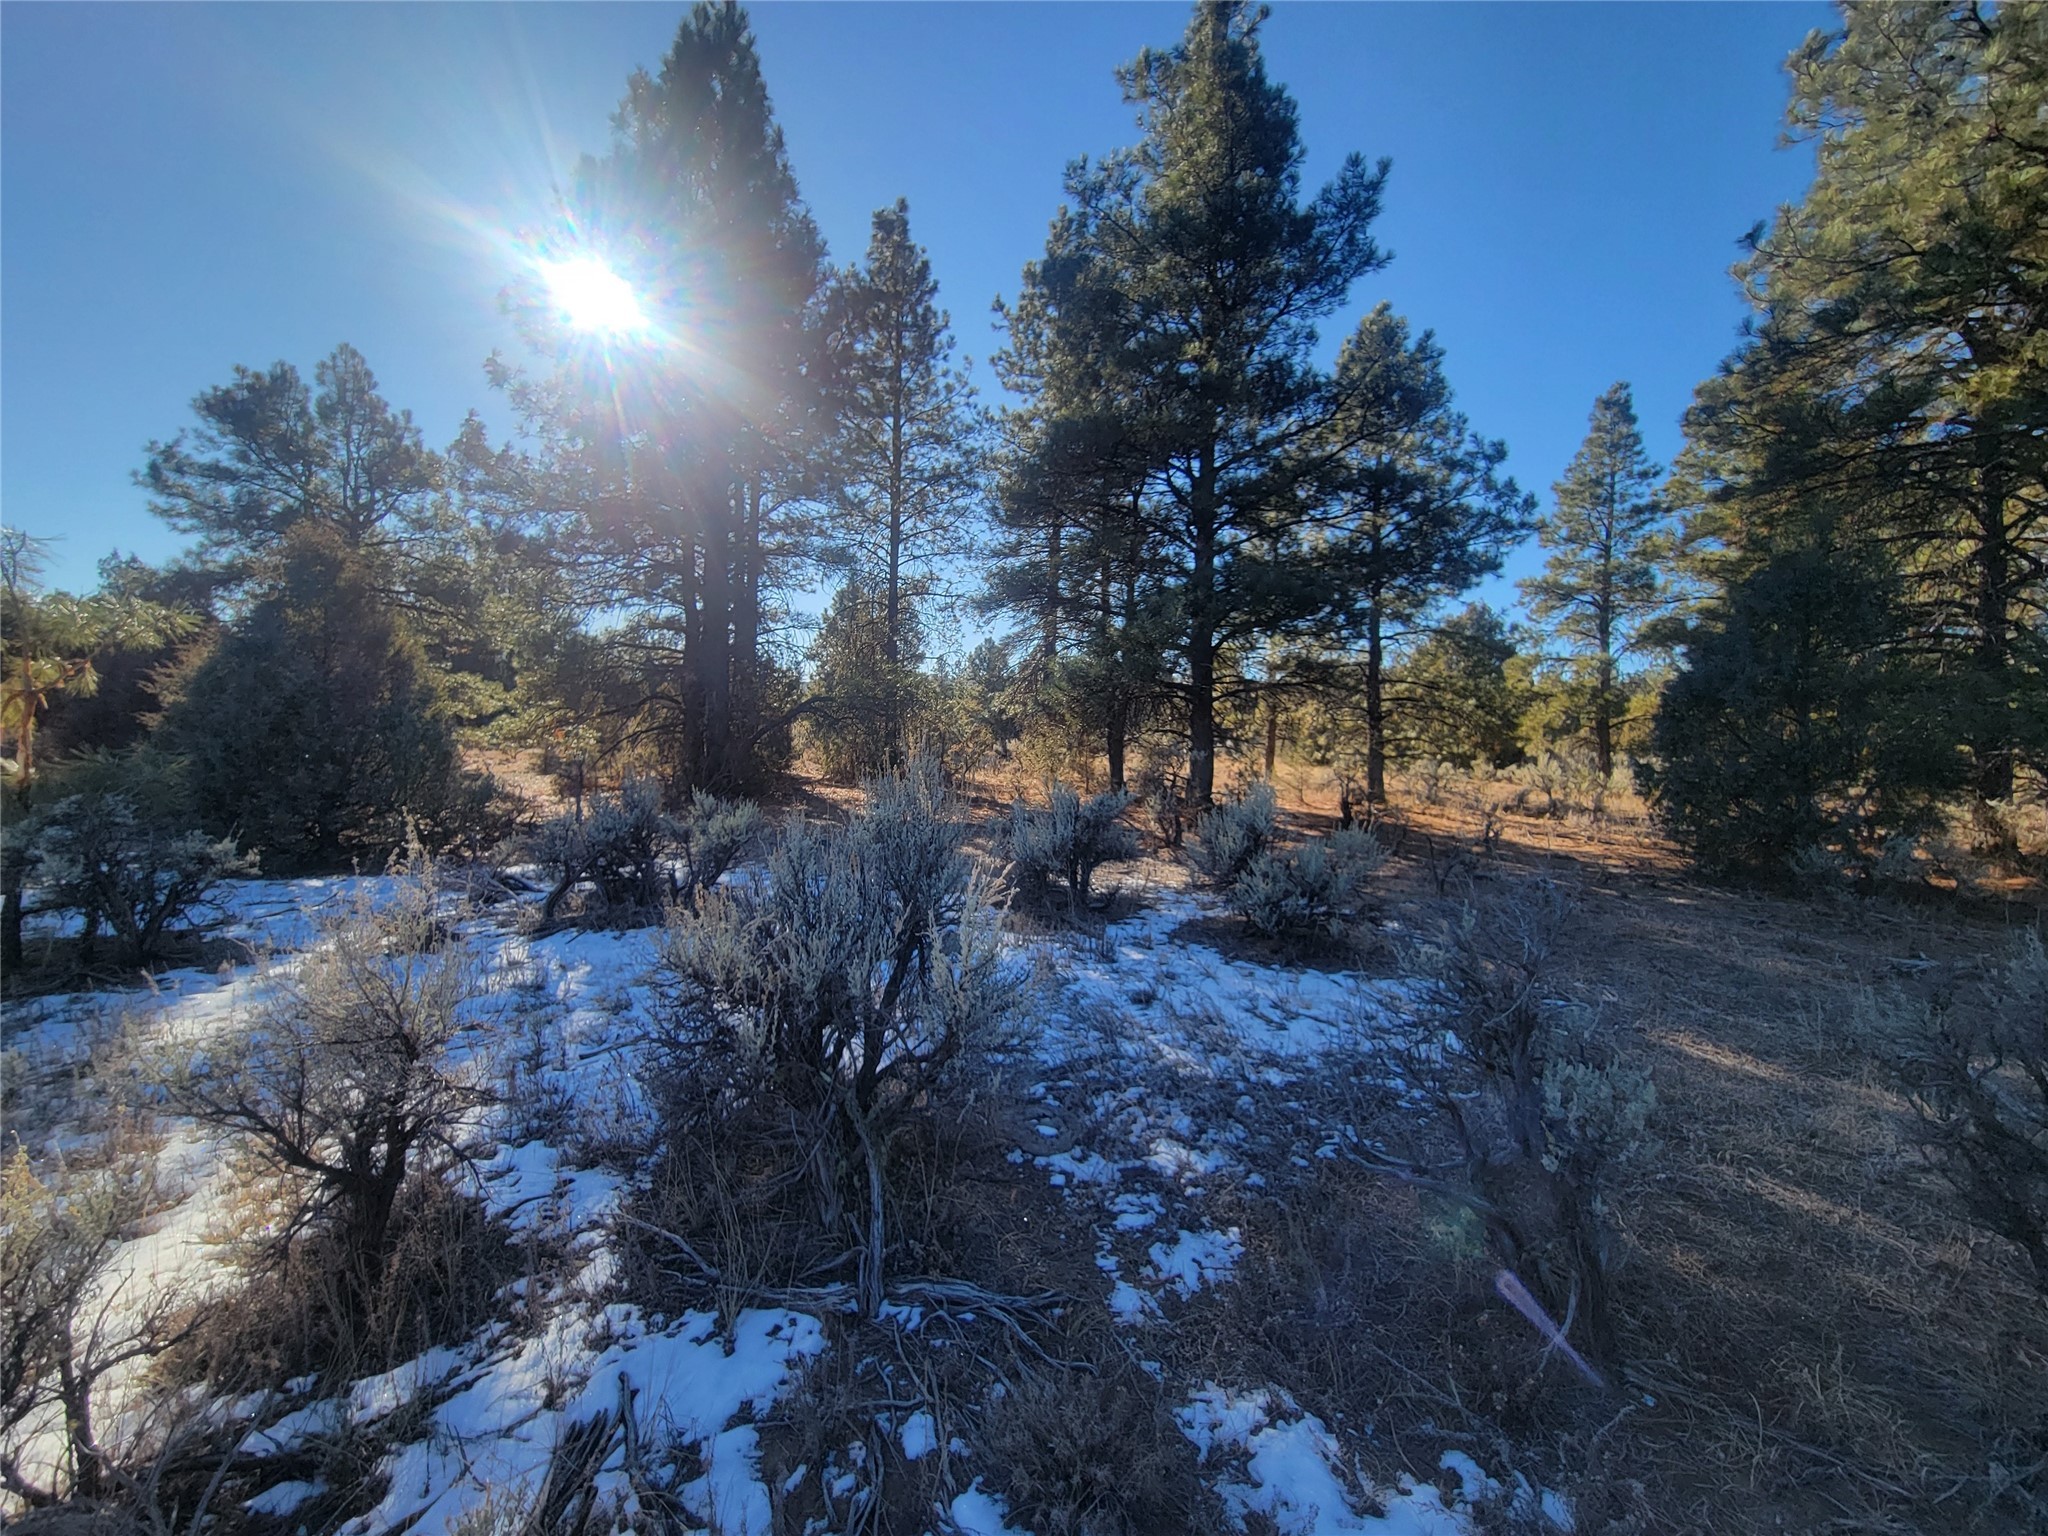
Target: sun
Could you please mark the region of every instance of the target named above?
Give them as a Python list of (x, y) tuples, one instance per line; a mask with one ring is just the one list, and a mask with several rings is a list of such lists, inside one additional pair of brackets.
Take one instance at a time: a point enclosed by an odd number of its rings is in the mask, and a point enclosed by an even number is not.
[(537, 264), (554, 303), (574, 330), (601, 335), (620, 335), (646, 331), (652, 323), (631, 286), (598, 257), (580, 256), (558, 261), (544, 260)]

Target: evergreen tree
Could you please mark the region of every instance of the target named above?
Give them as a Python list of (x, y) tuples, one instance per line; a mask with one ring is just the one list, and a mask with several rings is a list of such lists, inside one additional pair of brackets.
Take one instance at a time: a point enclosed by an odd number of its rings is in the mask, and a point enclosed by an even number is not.
[(920, 602), (931, 596), (941, 564), (969, 554), (978, 487), (972, 386), (950, 363), (953, 342), (926, 253), (910, 238), (907, 203), (876, 211), (866, 264), (843, 273), (833, 293), (834, 319), (842, 338), (838, 382), (840, 424), (832, 463), (839, 514), (834, 532), (850, 541), (858, 578), (881, 598), (881, 677), (889, 683), (873, 701), (881, 710), (887, 762), (866, 770), (901, 764), (907, 699), (897, 685), (910, 663), (905, 642)]
[(308, 522), (283, 536), (266, 593), (240, 622), (189, 658), (164, 683), (165, 711), (153, 744), (185, 760), (192, 805), (207, 831), (233, 835), (274, 870), (338, 868), (354, 860), (377, 861), (406, 842), (409, 823), (430, 847), (441, 847), (481, 826), (493, 790), (488, 778), (463, 769), (451, 719), (434, 674), (400, 614), (379, 600), (367, 566), (337, 528)]
[(926, 688), (919, 672), (924, 649), (921, 629), (913, 613), (899, 610), (892, 623), (886, 592), (856, 574), (843, 582), (826, 609), (810, 654), (808, 739), (826, 775), (840, 782), (857, 784), (887, 770), (893, 757), (905, 747), (905, 734), (916, 726)]
[(1596, 401), (1587, 437), (1553, 491), (1554, 509), (1538, 523), (1540, 542), (1549, 553), (1543, 574), (1520, 584), (1533, 618), (1564, 643), (1601, 775), (1613, 770), (1616, 726), (1627, 710), (1627, 690), (1621, 672), (1622, 660), (1642, 642), (1645, 622), (1670, 605), (1659, 567), (1670, 555), (1669, 518), (1656, 490), (1663, 473), (1644, 451), (1628, 384), (1619, 382)]
[(1817, 548), (1783, 553), (1754, 570), (1702, 614), (1683, 642), (1683, 667), (1666, 687), (1654, 722), (1652, 758), (1638, 770), (1661, 821), (1702, 864), (1712, 869), (1784, 873), (1789, 859), (1807, 849), (1825, 847), (1852, 858), (1874, 853), (1886, 837), (1925, 824), (1940, 796), (1957, 788), (1965, 765), (1953, 747), (1955, 699), (1930, 672), (1907, 659), (1900, 644), (1907, 626), (1893, 583), (1843, 550)]
[(395, 411), (387, 404), (363, 355), (345, 343), (315, 367), (316, 393), (288, 361), (260, 371), (237, 366), (231, 383), (202, 392), (192, 404), (200, 423), (193, 431), (147, 445), (148, 461), (136, 481), (152, 494), (152, 509), (174, 529), (197, 537), (199, 556), (247, 578), (302, 523), (325, 526), (350, 550), (366, 556), (393, 554), (434, 526), (442, 474), (439, 456), (427, 449), (409, 411)]
[(1912, 4), (1846, 7), (1840, 28), (1812, 35), (1791, 59), (1793, 133), (1818, 140), (1817, 174), (1805, 198), (1753, 233), (1751, 257), (1736, 269), (1758, 311), (1751, 340), (1700, 393), (1688, 420), (1690, 477), (1698, 487), (1692, 535), (1705, 547), (1707, 571), (1731, 583), (1780, 554), (1829, 542), (1898, 571), (1908, 625), (1899, 643), (1933, 651), (1960, 704), (1977, 794), (1994, 799), (2010, 795), (2016, 763), (2048, 761), (2048, 625), (2048, 368), (2041, 318), (2048, 306), (2048, 10), (2036, 4)]
[[(513, 680), (505, 662), (508, 627), (514, 620), (499, 603), (501, 561), (466, 506), (450, 496), (452, 460), (428, 449), (409, 412), (389, 405), (363, 355), (344, 343), (316, 367), (312, 388), (288, 361), (260, 371), (238, 366), (230, 383), (202, 392), (192, 405), (199, 424), (165, 442), (151, 442), (137, 482), (151, 493), (151, 508), (175, 530), (198, 537), (194, 565), (153, 576), (133, 570), (131, 579), (209, 601), (217, 591), (257, 601), (274, 591), (284, 555), (296, 533), (312, 531), (343, 549), (370, 602), (406, 615), (448, 707), (476, 721), (500, 709)], [(483, 430), (472, 416), (457, 443), (457, 453)]]
[[(1123, 787), (1129, 744), (1173, 688), (1169, 658), (1177, 631), (1173, 576), (1146, 492), (1152, 469), (1141, 409), (1104, 367), (1100, 336), (1075, 320), (1089, 311), (1081, 296), (1107, 269), (1086, 250), (1078, 223), (1065, 210), (1054, 222), (1045, 261), (1027, 264), (1017, 305), (997, 307), (1009, 326), (1010, 343), (995, 359), (999, 377), (1024, 402), (1002, 413), (1003, 447), (995, 507), (1002, 534), (986, 584), (986, 606), (1023, 617), (1024, 682), (1042, 735), (1095, 737), (1107, 757), (1111, 788)], [(1054, 294), (1065, 294), (1064, 315)]]
[(682, 24), (658, 75), (632, 76), (607, 155), (583, 163), (554, 237), (541, 243), (546, 260), (605, 260), (638, 293), (649, 323), (632, 336), (566, 336), (537, 279), (509, 297), (548, 368), (536, 379), (495, 368), (541, 446), (525, 482), (572, 604), (601, 634), (574, 647), (609, 713), (666, 745), (677, 789), (735, 787), (757, 778), (786, 727), (772, 658), (777, 596), (812, 553), (819, 467), (827, 417), (825, 329), (820, 325), (824, 246), (797, 189), (745, 15), (736, 4), (697, 4)]
[[(1030, 352), (1031, 326), (1051, 333), (1053, 358), (1086, 360), (1091, 388), (1056, 391), (1038, 425), (1053, 452), (1071, 434), (1116, 472), (1097, 477), (1106, 507), (1128, 495), (1154, 567), (1171, 593), (1176, 684), (1187, 713), (1190, 800), (1205, 805), (1213, 794), (1220, 701), (1231, 692), (1224, 659), (1252, 638), (1302, 626), (1331, 604), (1328, 586), (1303, 544), (1322, 477), (1343, 445), (1327, 429), (1342, 416), (1344, 397), (1312, 364), (1316, 322), (1340, 307), (1355, 280), (1384, 261), (1369, 235), (1387, 170), (1350, 156), (1335, 179), (1306, 201), (1301, 194), (1302, 148), (1292, 99), (1266, 76), (1257, 36), (1265, 11), (1226, 0), (1203, 0), (1177, 48), (1147, 51), (1120, 74), (1126, 99), (1138, 109), (1145, 137), (1136, 147), (1069, 173), (1071, 208), (1060, 216), (1013, 326), (1013, 350)], [(1063, 432), (1061, 412), (1082, 406)]]
[(1530, 700), (1511, 668), (1519, 653), (1515, 638), (1500, 615), (1485, 604), (1473, 603), (1438, 625), (1397, 663), (1391, 681), (1404, 701), (1405, 727), (1398, 736), (1405, 755), (1425, 757), (1466, 767), (1504, 768), (1520, 758), (1519, 725)]
[(1499, 472), (1506, 445), (1480, 438), (1451, 406), (1451, 391), (1442, 371), (1442, 351), (1427, 332), (1410, 344), (1406, 323), (1382, 303), (1364, 318), (1339, 357), (1338, 381), (1349, 406), (1341, 428), (1349, 441), (1332, 510), (1329, 551), (1346, 593), (1343, 629), (1361, 647), (1355, 669), (1366, 739), (1366, 797), (1383, 804), (1389, 737), (1389, 647), (1403, 642), (1434, 606), (1497, 570), (1509, 546), (1526, 531), (1535, 503)]

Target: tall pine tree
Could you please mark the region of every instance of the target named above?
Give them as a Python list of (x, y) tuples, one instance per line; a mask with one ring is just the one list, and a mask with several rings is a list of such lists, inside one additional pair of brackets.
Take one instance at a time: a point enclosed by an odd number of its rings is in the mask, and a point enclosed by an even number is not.
[(1535, 502), (1499, 472), (1507, 447), (1472, 433), (1465, 417), (1453, 410), (1440, 349), (1428, 332), (1410, 343), (1406, 323), (1382, 303), (1366, 316), (1339, 356), (1338, 379), (1349, 406), (1341, 427), (1348, 442), (1332, 510), (1329, 553), (1345, 589), (1343, 627), (1357, 649), (1355, 671), (1366, 738), (1366, 793), (1369, 803), (1384, 803), (1388, 748), (1390, 647), (1406, 642), (1434, 607), (1498, 570), (1508, 548), (1527, 531)]
[(540, 512), (565, 512), (561, 571), (579, 584), (586, 613), (614, 618), (600, 645), (615, 710), (665, 741), (677, 786), (740, 786), (761, 772), (763, 747), (778, 734), (767, 648), (776, 592), (810, 551), (823, 440), (830, 428), (821, 306), (824, 246), (797, 189), (745, 15), (736, 4), (696, 4), (656, 75), (632, 76), (608, 154), (582, 164), (548, 259), (604, 259), (634, 287), (651, 322), (637, 336), (564, 336), (536, 285), (513, 298), (529, 335), (556, 366), (541, 380), (516, 380), (500, 369), (546, 453), (529, 482)]
[(1553, 510), (1538, 522), (1540, 542), (1549, 555), (1543, 573), (1520, 584), (1531, 614), (1565, 646), (1582, 714), (1589, 721), (1598, 770), (1604, 776), (1613, 770), (1616, 726), (1628, 708), (1620, 666), (1643, 638), (1644, 623), (1669, 605), (1660, 567), (1670, 556), (1669, 513), (1656, 493), (1663, 471), (1645, 453), (1628, 384), (1618, 382), (1595, 402), (1587, 436), (1553, 492)]
[(1813, 34), (1791, 60), (1793, 134), (1818, 141), (1817, 174), (1806, 196), (1752, 235), (1752, 255), (1736, 270), (1758, 311), (1751, 340), (1700, 393), (1688, 420), (1688, 467), (1700, 490), (1692, 533), (1714, 554), (1708, 569), (1731, 584), (1779, 556), (1830, 545), (1897, 574), (1907, 622), (1896, 639), (1936, 667), (1963, 708), (1962, 732), (1978, 794), (1995, 800), (2011, 794), (2016, 764), (2048, 762), (2048, 438), (2048, 330), (2048, 9), (2036, 4), (1918, 3), (1845, 7), (1841, 27)]
[(909, 688), (905, 670), (914, 667), (918, 647), (905, 641), (919, 626), (918, 606), (932, 595), (943, 562), (968, 555), (978, 499), (978, 445), (972, 386), (951, 361), (953, 341), (926, 252), (910, 236), (907, 202), (875, 212), (866, 262), (842, 274), (833, 293), (833, 320), (842, 338), (838, 373), (840, 423), (832, 462), (839, 535), (851, 544), (855, 579), (879, 598), (878, 656), (871, 660), (882, 686), (869, 691), (888, 761), (901, 761)]
[(1340, 447), (1327, 430), (1343, 414), (1343, 395), (1312, 364), (1316, 322), (1339, 308), (1356, 279), (1384, 262), (1369, 233), (1387, 172), (1351, 155), (1331, 183), (1304, 199), (1300, 182), (1303, 154), (1293, 100), (1267, 77), (1257, 35), (1266, 11), (1229, 0), (1203, 0), (1175, 49), (1147, 51), (1119, 74), (1127, 100), (1139, 110), (1143, 141), (1093, 167), (1082, 161), (1068, 176), (1071, 201), (1036, 272), (1035, 319), (1061, 336), (1058, 352), (1088, 357), (1099, 378), (1095, 435), (1105, 455), (1132, 439), (1143, 476), (1130, 503), (1174, 596), (1176, 681), (1186, 713), (1191, 801), (1205, 805), (1213, 794), (1219, 713), (1229, 652), (1255, 637), (1300, 626), (1329, 606), (1330, 591), (1303, 544), (1320, 483)]

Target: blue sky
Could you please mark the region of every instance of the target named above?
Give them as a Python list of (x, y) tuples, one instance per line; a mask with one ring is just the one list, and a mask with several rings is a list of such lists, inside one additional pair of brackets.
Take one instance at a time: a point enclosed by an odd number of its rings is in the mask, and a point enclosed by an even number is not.
[[(289, 359), (306, 371), (343, 339), (365, 352), (392, 402), (411, 408), (431, 443), (444, 444), (473, 405), (502, 433), (511, 418), (485, 387), (481, 359), (519, 346), (496, 301), (511, 272), (491, 235), (533, 224), (579, 153), (602, 150), (629, 71), (658, 65), (683, 11), (670, 5), (77, 5), (10, 2), (0, 9), (0, 516), (35, 535), (58, 538), (51, 580), (80, 589), (113, 546), (162, 560), (179, 547), (130, 482), (146, 441), (186, 426), (190, 398), (243, 364)], [(1582, 437), (1592, 400), (1618, 377), (1632, 381), (1651, 451), (1668, 461), (1691, 390), (1734, 345), (1745, 308), (1727, 274), (1742, 233), (1805, 188), (1811, 152), (1777, 147), (1786, 93), (1783, 57), (1833, 12), (1822, 5), (1281, 4), (1262, 33), (1271, 71), (1297, 98), (1313, 183), (1353, 150), (1394, 160), (1379, 238), (1395, 255), (1324, 336), (1331, 353), (1357, 314), (1382, 298), (1441, 340), (1459, 401), (1479, 430), (1506, 439), (1517, 479), (1545, 496)], [(988, 307), (1041, 247), (1067, 161), (1135, 138), (1111, 72), (1145, 45), (1174, 42), (1188, 12), (1172, 4), (761, 4), (750, 9), (796, 175), (839, 262), (863, 252), (871, 210), (906, 195), (964, 350), (980, 359), (994, 347)]]

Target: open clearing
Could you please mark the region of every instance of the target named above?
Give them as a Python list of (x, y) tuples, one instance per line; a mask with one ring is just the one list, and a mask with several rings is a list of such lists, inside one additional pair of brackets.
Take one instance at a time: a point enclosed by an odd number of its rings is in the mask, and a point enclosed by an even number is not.
[[(533, 932), (531, 896), (466, 911), (460, 926), (487, 975), (463, 1048), (498, 1100), (474, 1126), (484, 1151), (461, 1173), (515, 1256), (484, 1327), (357, 1380), (305, 1378), (201, 1410), (233, 1421), (238, 1450), (215, 1498), (251, 1530), (512, 1531), (542, 1507), (559, 1523), (724, 1531), (1237, 1529), (1318, 1532), (2019, 1529), (2042, 1509), (2048, 1322), (2014, 1252), (1968, 1227), (1910, 1151), (1911, 1116), (1857, 1027), (1865, 989), (1964, 983), (2034, 906), (1809, 905), (1693, 884), (1638, 828), (1491, 816), (1469, 785), (1380, 828), (1392, 850), (1359, 945), (1310, 966), (1264, 952), (1169, 858), (1127, 868), (1108, 911), (1084, 930), (1022, 923), (1006, 943), (1021, 1002), (1010, 1035), (987, 1053), (985, 1091), (947, 1112), (931, 1190), (880, 1321), (861, 1321), (829, 1285), (805, 1295), (773, 1274), (682, 1275), (642, 1217), (656, 1118), (645, 1084), (662, 992), (656, 930)], [(1566, 886), (1574, 905), (1565, 987), (1655, 1079), (1657, 1150), (1611, 1204), (1625, 1252), (1616, 1272), (1619, 1379), (1597, 1391), (1495, 1292), (1496, 1266), (1450, 1204), (1356, 1155), (1420, 1142), (1423, 1099), (1404, 1075), (1414, 950), (1455, 902), (1523, 891), (1535, 880)], [(7, 1008), (9, 1126), (41, 1161), (80, 1145), (101, 1088), (93, 1069), (116, 1036), (204, 1051), (316, 940), (322, 912), (389, 895), (388, 878), (240, 882), (223, 937), (245, 946), (250, 963), (159, 976), (150, 990), (19, 999)], [(158, 1153), (162, 1207), (109, 1270), (110, 1317), (159, 1290), (233, 1284), (226, 1231), (247, 1216), (227, 1146), (166, 1120)], [(1288, 809), (1305, 824), (1327, 811), (1297, 795)], [(103, 1418), (136, 1382), (112, 1379)]]

